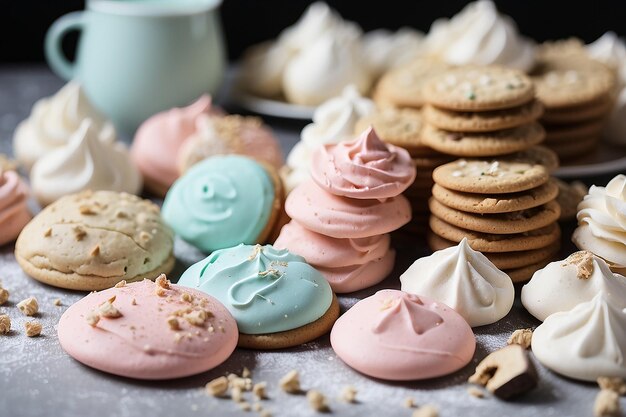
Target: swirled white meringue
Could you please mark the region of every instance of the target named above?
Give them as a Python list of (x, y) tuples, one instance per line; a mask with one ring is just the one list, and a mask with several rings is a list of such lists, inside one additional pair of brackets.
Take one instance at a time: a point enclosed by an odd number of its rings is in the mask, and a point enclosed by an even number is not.
[(423, 48), (424, 34), (411, 28), (404, 27), (395, 32), (393, 32), (383, 29), (374, 30), (366, 33), (363, 38), (363, 47), (365, 59), (370, 71), (374, 77), (378, 77), (390, 69), (407, 63), (416, 58), (423, 53)]

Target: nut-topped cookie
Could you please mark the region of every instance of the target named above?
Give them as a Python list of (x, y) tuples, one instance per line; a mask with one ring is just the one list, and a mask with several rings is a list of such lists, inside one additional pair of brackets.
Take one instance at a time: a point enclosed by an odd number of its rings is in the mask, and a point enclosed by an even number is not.
[(542, 165), (518, 161), (496, 160), (492, 161), (484, 160), (469, 160), (461, 159), (436, 168), (433, 173), (433, 178), (436, 183), (448, 189), (464, 192), (487, 194), (496, 194), (517, 192), (531, 189), (546, 183), (549, 178), (549, 171)]
[(161, 220), (159, 207), (151, 202), (129, 194), (107, 191), (87, 191), (61, 198), (38, 214), (22, 231), (16, 243), (15, 256), (22, 269), (30, 276), (49, 285), (76, 290), (98, 290), (108, 288), (123, 280), (129, 282), (145, 278), (155, 279), (159, 274), (170, 272), (174, 266), (173, 247), (173, 233)]
[(429, 151), (421, 141), (422, 121), (421, 113), (417, 110), (411, 109), (404, 109), (386, 108), (358, 120), (355, 126), (354, 134), (358, 135), (370, 127), (373, 127), (382, 140), (393, 145), (403, 147), (407, 149), (415, 149)]
[(423, 91), (424, 99), (432, 105), (446, 109), (461, 111), (482, 111), (504, 109), (519, 106), (532, 100), (535, 94), (535, 90), (530, 78), (520, 71), (498, 67), (463, 67), (446, 71), (431, 79), (424, 87)]

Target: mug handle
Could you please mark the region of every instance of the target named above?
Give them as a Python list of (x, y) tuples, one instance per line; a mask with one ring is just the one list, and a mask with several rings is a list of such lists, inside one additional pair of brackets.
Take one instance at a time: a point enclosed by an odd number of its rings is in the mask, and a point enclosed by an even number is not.
[(45, 39), (45, 55), (49, 65), (55, 73), (66, 80), (70, 80), (74, 77), (75, 69), (75, 62), (70, 62), (64, 54), (62, 50), (62, 38), (69, 32), (75, 30), (81, 30), (84, 25), (84, 12), (80, 11), (76, 11), (67, 14), (56, 20), (47, 31)]

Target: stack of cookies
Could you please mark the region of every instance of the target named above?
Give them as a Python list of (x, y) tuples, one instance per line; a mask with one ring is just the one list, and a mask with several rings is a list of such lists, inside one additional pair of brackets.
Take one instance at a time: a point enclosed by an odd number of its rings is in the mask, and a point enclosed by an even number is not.
[(550, 177), (550, 168), (557, 160), (550, 161), (550, 154), (536, 148), (511, 157), (499, 157), (493, 160), (471, 160), (461, 159), (441, 166), (434, 170), (433, 177), (435, 184), (429, 205), (432, 213), (429, 223), (431, 230), (427, 238), (431, 249), (436, 250), (455, 245), (465, 237), (472, 248), (482, 252), (500, 269), (507, 273), (514, 282), (527, 281), (535, 271), (545, 266), (558, 251), (560, 244), (560, 230), (557, 223), (560, 213), (559, 204), (555, 201), (559, 188)]
[(599, 141), (605, 121), (612, 108), (613, 101), (611, 93), (615, 85), (615, 78), (610, 69), (601, 63), (592, 60), (581, 54), (567, 54), (547, 51), (541, 55), (531, 76), (536, 87), (538, 99), (545, 105), (545, 112), (541, 120), (546, 130), (546, 145), (555, 151), (563, 161), (571, 160), (582, 156), (593, 150)]
[(403, 193), (411, 203), (412, 211), (412, 221), (406, 226), (408, 230), (418, 233), (426, 233), (429, 214), (428, 202), (433, 184), (432, 175), (433, 170), (438, 166), (453, 160), (451, 156), (443, 154), (424, 145), (421, 139), (422, 119), (420, 111), (408, 108), (402, 109), (397, 109), (389, 107), (362, 118), (356, 123), (355, 130), (356, 134), (363, 132), (370, 126), (374, 128), (380, 138), (387, 143), (404, 148), (408, 151), (416, 168), (416, 178), (413, 184)]
[(423, 95), (426, 104), (423, 109), (424, 125), (422, 139), (424, 144), (442, 153), (462, 157), (489, 157), (510, 154), (528, 149), (542, 142), (545, 135), (544, 128), (537, 122), (543, 111), (541, 103), (535, 99), (535, 90), (531, 79), (520, 71), (496, 67), (458, 67), (444, 72), (433, 78), (424, 86)]

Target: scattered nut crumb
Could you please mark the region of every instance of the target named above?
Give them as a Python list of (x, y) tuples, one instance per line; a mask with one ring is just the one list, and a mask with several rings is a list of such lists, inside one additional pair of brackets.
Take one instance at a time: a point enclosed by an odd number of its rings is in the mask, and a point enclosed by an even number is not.
[(244, 401), (243, 401), (239, 403), (239, 408), (243, 411), (247, 412), (251, 410), (251, 406), (248, 402)]
[(600, 377), (596, 380), (598, 384), (602, 390), (610, 390), (615, 392), (620, 395), (626, 395), (626, 382), (624, 379), (617, 377)]
[(38, 303), (35, 297), (30, 297), (18, 302), (17, 306), (24, 315), (29, 316), (35, 316), (38, 312)]
[(53, 305), (57, 306), (61, 306), (63, 305), (61, 300), (57, 298), (53, 300)]
[(261, 410), (260, 417), (273, 417), (272, 413), (268, 410), (263, 410), (262, 412)]
[(43, 236), (46, 237), (50, 237), (52, 234), (52, 228), (47, 228), (49, 229), (45, 229), (47, 230), (45, 231)]
[(167, 322), (171, 330), (180, 330), (180, 324), (177, 318), (172, 316), (170, 316), (167, 320)]
[(533, 331), (529, 328), (524, 329), (518, 329), (513, 332), (507, 341), (507, 344), (516, 344), (520, 345), (526, 349), (529, 349), (531, 345)]
[(319, 412), (323, 412), (328, 411), (328, 407), (325, 396), (320, 392), (316, 390), (309, 390), (306, 395), (306, 397), (309, 403), (310, 407), (314, 410)]
[(484, 392), (481, 390), (475, 387), (469, 387), (467, 390), (468, 394), (474, 397), (479, 398), (484, 398), (485, 396)]
[(158, 286), (165, 289), (169, 289), (170, 287), (171, 282), (168, 280), (165, 274), (161, 274), (158, 278), (156, 278), (155, 282), (157, 285)]
[(42, 326), (38, 321), (27, 321), (29, 322), (25, 322), (26, 336), (31, 337), (39, 336), (41, 334)]
[(79, 205), (79, 210), (80, 214), (87, 215), (95, 215), (96, 213), (90, 206), (86, 205), (81, 205), (80, 207)]
[(616, 417), (621, 415), (620, 405), (619, 400), (619, 395), (615, 392), (611, 390), (603, 389), (597, 394), (593, 409), (595, 417)]
[(9, 291), (5, 289), (0, 287), (0, 305), (1, 305), (5, 304), (8, 300), (10, 295)]
[(98, 313), (94, 311), (91, 311), (91, 312), (87, 314), (86, 319), (87, 323), (93, 327), (95, 327), (99, 321), (100, 319), (100, 317)]
[(431, 405), (425, 405), (421, 407), (420, 407), (413, 412), (412, 417), (438, 417), (439, 415), (438, 410), (435, 406)]
[(140, 232), (139, 238), (143, 241), (149, 241), (152, 236), (148, 233), (144, 231)]
[(5, 314), (0, 314), (0, 334), (7, 334), (10, 332), (11, 328), (11, 321), (9, 316)]
[(211, 395), (215, 397), (220, 397), (225, 395), (228, 389), (229, 384), (227, 378), (222, 376), (214, 379), (206, 384), (205, 389), (207, 394)]
[(229, 380), (231, 388), (232, 387), (236, 387), (240, 388), (245, 391), (249, 391), (252, 390), (252, 380), (249, 378), (244, 378), (236, 377)]
[(577, 278), (582, 279), (588, 279), (592, 275), (593, 271), (593, 253), (586, 251), (579, 251), (572, 254), (567, 258), (563, 262), (562, 266), (567, 266), (572, 264), (576, 266), (577, 270)]
[(249, 378), (251, 377), (251, 373), (249, 369), (246, 367), (244, 367), (242, 371), (242, 377), (245, 378)]
[(405, 398), (405, 399), (403, 404), (405, 408), (412, 408), (416, 407), (416, 404), (414, 398), (410, 397)]
[(87, 234), (87, 233), (84, 229), (79, 226), (75, 226), (73, 229), (74, 234), (77, 241), (82, 241)]
[(258, 400), (262, 400), (266, 398), (266, 386), (267, 386), (266, 382), (260, 382), (253, 385), (252, 391), (254, 395)]
[(202, 326), (206, 320), (207, 318), (207, 313), (203, 310), (195, 310), (184, 314), (183, 317), (186, 321), (193, 325), (198, 326)]
[(159, 286), (155, 287), (155, 294), (160, 297), (165, 297), (166, 293), (166, 290), (162, 287)]
[(122, 280), (118, 282), (115, 286), (115, 288), (121, 288), (126, 286), (127, 284), (126, 280)]
[(125, 212), (121, 210), (120, 210), (116, 212), (115, 216), (118, 218), (127, 218), (128, 216), (129, 215)]
[(101, 304), (98, 308), (99, 316), (107, 318), (118, 318), (122, 316), (122, 314), (113, 304), (117, 296), (113, 296), (108, 300)]
[(356, 402), (357, 390), (357, 389), (352, 386), (346, 386), (342, 391), (341, 398), (344, 402), (351, 403), (352, 403)]
[(134, 297), (131, 302), (131, 305), (137, 305), (136, 299)]
[(297, 370), (292, 370), (279, 380), (279, 385), (282, 390), (288, 393), (296, 393), (300, 392), (300, 387), (299, 374)]
[(237, 386), (235, 386), (231, 388), (231, 399), (236, 402), (238, 403), (243, 401), (244, 400), (243, 396), (243, 392), (241, 388)]
[(185, 302), (189, 302), (189, 303), (193, 302), (194, 297), (190, 294), (185, 292), (181, 296), (181, 300)]

